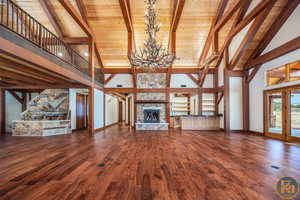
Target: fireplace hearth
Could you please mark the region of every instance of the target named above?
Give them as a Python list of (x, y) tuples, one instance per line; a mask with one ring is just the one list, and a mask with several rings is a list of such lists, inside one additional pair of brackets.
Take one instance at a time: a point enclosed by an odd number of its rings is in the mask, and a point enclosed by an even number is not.
[(160, 110), (158, 109), (144, 109), (144, 123), (160, 123)]

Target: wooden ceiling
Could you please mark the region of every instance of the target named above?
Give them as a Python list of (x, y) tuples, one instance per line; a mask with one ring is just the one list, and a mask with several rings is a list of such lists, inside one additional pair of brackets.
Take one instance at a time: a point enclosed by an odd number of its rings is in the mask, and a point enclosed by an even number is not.
[[(157, 0), (157, 4), (158, 22), (162, 24), (161, 30), (158, 35), (157, 40), (167, 47), (173, 43), (175, 48), (176, 54), (180, 59), (175, 61), (173, 68), (200, 68), (213, 52), (213, 47), (223, 56), (225, 50), (233, 39), (229, 37), (234, 29), (238, 30), (235, 35), (245, 28), (245, 38), (241, 40), (241, 45), (236, 48), (237, 52), (233, 52), (228, 56), (233, 59), (229, 61), (235, 70), (242, 70), (252, 57), (254, 52), (264, 38), (274, 21), (282, 11), (288, 0), (251, 0), (247, 1), (241, 0)], [(77, 12), (82, 15), (82, 6), (86, 11), (86, 17), (87, 23), (93, 31), (97, 48), (100, 54), (101, 60), (104, 68), (131, 68), (128, 58), (129, 49), (128, 44), (130, 43), (128, 26), (122, 10), (122, 2), (126, 2), (128, 7), (131, 20), (133, 45), (138, 48), (142, 46), (145, 39), (145, 27), (144, 22), (145, 4), (143, 0), (68, 0)], [(50, 30), (63, 38), (77, 38), (88, 37), (85, 33), (58, 0), (13, 0), (20, 6), (48, 28)], [(178, 25), (174, 32), (176, 31), (175, 38), (172, 38), (172, 30), (173, 17), (176, 13), (176, 8), (179, 2), (182, 7), (182, 11), (177, 20), (179, 20)], [(257, 8), (259, 11), (252, 20), (240, 29), (235, 27)], [(82, 55), (87, 57), (86, 53), (88, 49), (86, 44), (72, 46)], [(220, 63), (222, 57), (211, 61), (210, 67), (217, 67)], [(214, 38), (214, 27), (216, 24), (219, 28), (218, 34)], [(258, 6), (264, 2), (269, 2), (267, 8), (264, 4), (262, 11)], [(45, 10), (45, 2), (48, 7)], [(52, 12), (52, 21), (50, 16)], [(265, 16), (261, 15), (265, 12)], [(217, 36), (217, 40), (213, 39)], [(100, 63), (96, 64), (100, 67)]]

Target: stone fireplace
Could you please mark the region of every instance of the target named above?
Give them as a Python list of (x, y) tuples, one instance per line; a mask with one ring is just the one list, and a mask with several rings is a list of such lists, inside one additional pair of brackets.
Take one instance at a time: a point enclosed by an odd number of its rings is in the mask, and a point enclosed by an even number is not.
[(156, 108), (145, 108), (144, 111), (144, 123), (160, 123), (160, 109)]
[[(136, 130), (168, 130), (168, 123), (166, 123), (166, 107), (167, 109), (166, 102), (166, 93), (137, 93), (136, 100), (136, 107), (137, 111), (136, 122)], [(137, 88), (143, 89), (160, 88), (166, 88), (166, 75), (161, 73), (162, 74), (148, 73), (138, 73), (137, 76)]]

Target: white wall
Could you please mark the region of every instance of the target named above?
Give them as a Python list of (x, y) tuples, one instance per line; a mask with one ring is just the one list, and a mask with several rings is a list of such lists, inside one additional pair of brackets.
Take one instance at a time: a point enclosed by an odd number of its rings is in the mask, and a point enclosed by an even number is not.
[[(250, 92), (249, 102), (250, 106), (250, 131), (263, 132), (264, 119), (263, 118), (263, 91), (265, 90), (283, 87), (294, 85), (299, 85), (300, 81), (289, 82), (267, 87), (266, 85), (265, 74), (267, 70), (279, 67), (288, 63), (294, 62), (295, 61), (300, 60), (300, 49), (299, 49), (284, 55), (264, 64), (253, 79), (250, 84), (250, 88), (249, 92)], [(272, 40), (264, 52), (265, 53), (291, 40), (295, 37), (300, 35), (300, 28), (298, 24), (300, 17), (300, 4), (281, 28), (277, 34)]]
[(239, 77), (230, 77), (229, 82), (229, 90), (230, 112), (230, 129), (233, 130), (242, 130), (243, 128), (243, 82), (243, 78)]
[(104, 128), (104, 92), (97, 89), (94, 89), (94, 129)]
[[(6, 102), (6, 132), (10, 132), (12, 131), (11, 127), (13, 119), (14, 120), (20, 120), (21, 118), (20, 114), (22, 111), (22, 107), (20, 103), (8, 92), (6, 90), (6, 98), (5, 96)], [(18, 95), (20, 94), (18, 93), (17, 93)]]
[(207, 74), (204, 81), (203, 86), (203, 88), (214, 88), (214, 78), (213, 74)]
[(300, 28), (299, 24), (300, 14), (300, 5), (298, 5), (296, 9), (294, 11), (290, 16), (286, 22), (281, 28), (264, 51), (263, 54), (268, 52), (274, 49), (295, 38), (300, 36)]
[(181, 85), (186, 85), (186, 88), (198, 88), (198, 86), (185, 74), (172, 74), (171, 76), (170, 87), (173, 88), (181, 88)]
[(105, 120), (105, 125), (108, 126), (110, 125), (118, 122), (118, 98), (115, 97), (107, 94), (105, 94), (105, 106), (106, 110), (105, 115), (106, 115)]
[[(114, 76), (105, 86), (107, 88), (117, 88), (117, 85), (122, 85), (124, 89), (125, 88), (131, 88), (133, 87), (132, 76), (131, 74), (118, 74)], [(105, 76), (106, 80), (110, 75), (111, 74), (106, 74)]]

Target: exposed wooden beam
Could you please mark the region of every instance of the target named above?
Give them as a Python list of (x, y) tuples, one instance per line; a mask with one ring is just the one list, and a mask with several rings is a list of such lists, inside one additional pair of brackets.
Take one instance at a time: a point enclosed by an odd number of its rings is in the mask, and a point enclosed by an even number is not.
[(63, 27), (60, 23), (60, 20), (58, 16), (54, 10), (49, 0), (39, 0), (40, 4), (42, 8), (46, 14), (49, 20), (59, 37), (64, 37), (64, 34)]
[(20, 104), (23, 104), (24, 99), (22, 98), (13, 91), (7, 90)]
[(17, 73), (2, 69), (0, 69), (0, 77), (9, 78), (14, 77), (14, 79), (22, 81), (29, 83), (45, 85), (49, 84), (49, 82), (40, 80), (39, 79), (28, 76), (26, 76), (23, 74), (21, 74)]
[[(199, 74), (204, 73), (201, 71), (199, 72), (199, 68), (172, 68), (170, 71), (171, 74)], [(102, 71), (103, 73), (108, 74), (131, 74), (133, 73), (133, 69), (129, 68), (103, 68)], [(136, 69), (136, 73), (166, 73), (169, 71), (166, 69), (160, 69), (150, 72), (146, 70), (140, 69)], [(208, 74), (213, 74), (215, 71), (215, 69), (209, 69), (208, 72)]]
[[(177, 29), (182, 13), (185, 4), (185, 0), (177, 0), (174, 8), (172, 20), (170, 29), (169, 40), (169, 48), (174, 55), (176, 55), (176, 33)], [(168, 89), (170, 87), (171, 75), (171, 70), (172, 66), (169, 66), (167, 71), (166, 80), (167, 85)]]
[(212, 42), (213, 40), (214, 50), (218, 49), (218, 35), (214, 28), (215, 28), (216, 25), (218, 21), (220, 21), (221, 18), (224, 13), (226, 7), (228, 3), (228, 0), (221, 0), (218, 7), (216, 15), (213, 21), (209, 32), (203, 49), (200, 56), (199, 63), (200, 65), (203, 64), (206, 58), (210, 48)]
[(273, 23), (268, 30), (256, 49), (253, 52), (245, 65), (244, 69), (246, 70), (251, 68), (252, 66), (249, 65), (249, 62), (253, 59), (259, 56), (264, 50), (275, 36), (278, 32), (282, 26), (287, 20), (289, 17), (294, 11), (299, 4), (300, 2), (300, 0), (296, 0), (292, 1), (287, 1), (286, 5), (284, 7), (281, 11), (279, 15), (275, 18)]
[(85, 5), (83, 1), (84, 0), (76, 0), (76, 3), (80, 13), (82, 17), (85, 22), (86, 23), (90, 26), (88, 19), (87, 10)]
[[(82, 18), (91, 30), (92, 33), (92, 29), (88, 19), (87, 9), (86, 5), (83, 0), (76, 0), (76, 3)], [(100, 66), (100, 68), (103, 68), (103, 63), (101, 58), (99, 49), (96, 42), (96, 38), (94, 38), (95, 44), (94, 43), (95, 50), (95, 54), (97, 58), (98, 62)]]
[(62, 41), (70, 45), (88, 45), (89, 41), (89, 38), (87, 37), (65, 37), (61, 38)]
[(239, 1), (236, 1), (234, 5), (229, 9), (227, 10), (229, 11), (225, 12), (224, 16), (218, 21), (214, 28), (214, 32), (218, 32), (228, 21), (238, 9), (240, 7), (242, 0), (237, 0)]
[(247, 78), (247, 82), (250, 83), (253, 79), (261, 67), (263, 65), (259, 65), (255, 67), (254, 68), (250, 74)]
[(186, 74), (197, 86), (199, 82), (199, 80), (197, 80), (194, 76), (190, 74)]
[(276, 1), (274, 0), (263, 0), (247, 15), (246, 15), (244, 19), (234, 27), (234, 30), (230, 33), (231, 37), (233, 37), (238, 33), (244, 28), (254, 19), (265, 9), (269, 6), (269, 4), (273, 3)]
[(217, 105), (219, 105), (224, 95), (224, 94), (223, 90), (220, 94), (220, 95), (217, 100)]
[(240, 45), (234, 55), (230, 63), (230, 69), (232, 70), (236, 65), (241, 58), (244, 51), (248, 48), (250, 44), (253, 40), (256, 34), (266, 18), (273, 7), (275, 3), (275, 1), (271, 3), (270, 3), (266, 9), (262, 11), (262, 12), (259, 16), (255, 18), (253, 23), (245, 36), (242, 41)]
[(117, 74), (111, 74), (104, 82), (104, 84), (106, 84), (113, 79), (116, 75)]
[(199, 76), (200, 76), (199, 79), (199, 87), (202, 87), (204, 83), (207, 73), (208, 73), (210, 64), (218, 58), (219, 56), (218, 54), (214, 54), (210, 56), (205, 63), (203, 67), (204, 67), (203, 72), (204, 73), (200, 73)]
[(246, 68), (250, 66), (253, 67), (263, 64), (276, 58), (284, 55), (300, 48), (300, 36), (274, 49), (267, 53), (256, 58), (249, 62), (249, 64)]
[(82, 29), (87, 35), (88, 37), (92, 38), (94, 37), (93, 33), (88, 25), (83, 19), (73, 6), (69, 1), (70, 0), (58, 0), (65, 9), (72, 17), (75, 21)]

